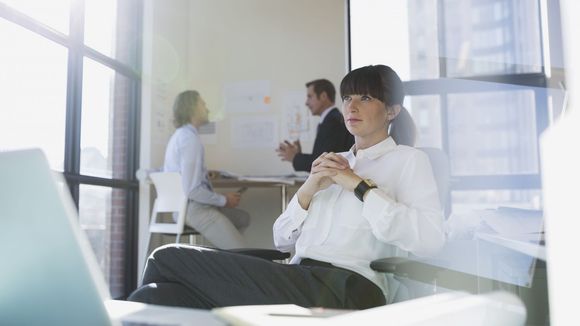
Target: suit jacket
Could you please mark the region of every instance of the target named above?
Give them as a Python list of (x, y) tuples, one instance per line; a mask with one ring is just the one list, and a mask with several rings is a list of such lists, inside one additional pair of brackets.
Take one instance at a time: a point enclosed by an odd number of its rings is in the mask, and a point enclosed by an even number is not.
[(348, 131), (345, 126), (342, 114), (337, 108), (333, 108), (327, 115), (323, 121), (319, 124), (312, 152), (312, 154), (298, 153), (293, 160), (293, 166), (296, 171), (305, 171), (309, 172), (311, 169), (312, 162), (324, 152), (341, 152), (348, 151), (354, 143), (354, 138)]

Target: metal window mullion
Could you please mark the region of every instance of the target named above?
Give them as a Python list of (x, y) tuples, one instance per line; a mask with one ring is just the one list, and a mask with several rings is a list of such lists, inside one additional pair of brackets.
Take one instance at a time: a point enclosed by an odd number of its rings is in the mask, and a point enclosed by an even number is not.
[[(126, 239), (124, 269), (124, 291), (126, 295), (132, 292), (138, 284), (138, 279), (139, 269), (138, 262), (139, 208), (138, 204), (139, 194), (138, 183), (136, 180), (136, 171), (139, 165), (140, 146), (141, 106), (141, 75), (142, 63), (141, 59), (142, 45), (142, 40), (140, 37), (135, 46), (138, 47), (133, 51), (132, 66), (138, 72), (131, 77), (132, 80), (130, 109), (128, 118), (129, 122), (127, 139), (128, 143), (127, 164), (127, 178), (137, 185), (137, 188), (127, 190), (126, 224), (125, 233)], [(137, 14), (134, 22), (136, 32), (141, 35), (143, 28), (143, 4), (139, 1), (134, 1), (135, 10)]]
[[(537, 149), (539, 153), (540, 147), (539, 143), (540, 135), (548, 128), (550, 119), (548, 110), (549, 104), (549, 99), (548, 95), (546, 91), (542, 92), (536, 89), (534, 92), (535, 101), (536, 129)], [(540, 176), (542, 172), (541, 166), (540, 155), (537, 155), (537, 162), (539, 169), (538, 173)], [(541, 178), (540, 181), (541, 184)]]
[(350, 0), (346, 0), (346, 30), (347, 36), (346, 34), (347, 40), (346, 38), (347, 50), (347, 67), (348, 71), (352, 71), (352, 58), (351, 37), (351, 11)]
[(69, 45), (69, 40), (68, 36), (61, 32), (56, 30), (51, 27), (39, 22), (28, 16), (0, 2), (0, 17), (5, 19), (22, 27), (30, 31), (40, 35), (48, 39), (66, 47)]
[[(72, 3), (70, 17), (70, 30), (67, 75), (67, 91), (65, 145), (64, 170), (65, 174), (76, 175), (80, 175), (80, 153), (81, 121), (82, 95), (83, 73), (83, 62), (82, 47), (84, 39), (84, 1), (76, 1)], [(68, 178), (68, 184), (74, 201), (77, 206), (79, 205), (79, 183)]]
[(502, 175), (470, 175), (452, 176), (451, 185), (451, 191), (485, 190), (494, 189), (514, 190), (541, 189), (541, 179), (539, 174), (506, 174)]
[(120, 73), (132, 79), (136, 79), (140, 78), (139, 74), (135, 70), (119, 61), (115, 59), (105, 55), (87, 46), (83, 46), (82, 51), (83, 55), (101, 64), (110, 68), (116, 72), (116, 73)]
[(437, 31), (439, 42), (438, 40), (439, 60), (439, 77), (443, 77), (443, 78), (447, 76), (446, 47), (445, 49), (446, 43), (445, 32), (445, 13), (444, 6), (445, 8), (444, 0), (438, 0), (437, 7)]

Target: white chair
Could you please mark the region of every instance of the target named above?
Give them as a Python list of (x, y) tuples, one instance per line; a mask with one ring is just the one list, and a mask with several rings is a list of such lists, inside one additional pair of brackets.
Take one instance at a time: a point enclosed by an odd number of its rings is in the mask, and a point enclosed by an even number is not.
[[(181, 181), (181, 175), (176, 172), (153, 172), (148, 175), (153, 184), (157, 192), (157, 196), (154, 202), (149, 227), (149, 239), (152, 233), (157, 233), (167, 235), (176, 235), (176, 243), (179, 243), (182, 235), (190, 235), (190, 244), (195, 244), (194, 236), (199, 235), (198, 231), (190, 227), (185, 224), (185, 218), (188, 201), (188, 199), (183, 189)], [(175, 222), (161, 222), (157, 220), (160, 213), (173, 213)], [(149, 240), (147, 245), (149, 248)]]

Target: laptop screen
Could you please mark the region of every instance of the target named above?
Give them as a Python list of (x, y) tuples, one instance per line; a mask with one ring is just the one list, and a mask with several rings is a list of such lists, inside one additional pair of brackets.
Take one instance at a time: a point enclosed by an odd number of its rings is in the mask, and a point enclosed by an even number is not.
[(0, 152), (0, 256), (2, 260), (0, 271), (0, 325), (107, 325), (111, 324), (102, 300), (109, 297), (105, 282), (86, 238), (78, 226), (78, 220), (72, 200), (64, 182), (59, 185), (56, 174), (51, 171), (44, 155), (41, 150), (26, 150), (11, 152)]

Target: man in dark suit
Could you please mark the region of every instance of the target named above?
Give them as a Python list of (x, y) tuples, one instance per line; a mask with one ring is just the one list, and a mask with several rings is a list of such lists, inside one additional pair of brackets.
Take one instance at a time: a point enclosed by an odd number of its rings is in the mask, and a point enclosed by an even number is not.
[(310, 82), (306, 83), (307, 91), (307, 99), (305, 104), (314, 116), (321, 116), (321, 122), (318, 126), (312, 154), (302, 153), (300, 142), (296, 141), (292, 143), (288, 141), (281, 143), (277, 151), (282, 160), (292, 162), (293, 168), (297, 171), (305, 171), (309, 172), (313, 161), (324, 152), (339, 152), (348, 151), (354, 143), (354, 138), (347, 130), (345, 126), (342, 114), (335, 106), (335, 98), (336, 92), (332, 83), (325, 79), (318, 79)]

